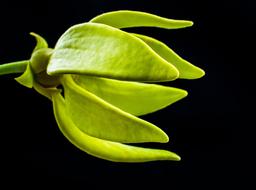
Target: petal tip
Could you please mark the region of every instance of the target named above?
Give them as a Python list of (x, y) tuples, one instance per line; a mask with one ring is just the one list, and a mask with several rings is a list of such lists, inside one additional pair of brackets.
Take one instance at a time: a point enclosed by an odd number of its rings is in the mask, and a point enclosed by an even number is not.
[(168, 143), (169, 142), (169, 138), (167, 134), (165, 132), (161, 142), (164, 143)]
[(181, 157), (177, 154), (173, 152), (167, 151), (168, 154), (166, 160), (175, 161), (180, 161), (181, 159)]
[(184, 98), (188, 96), (188, 92), (185, 90), (183, 90), (182, 98)]
[(202, 69), (200, 69), (200, 73), (199, 78), (203, 77), (205, 75), (205, 71)]
[(177, 28), (183, 28), (190, 27), (194, 25), (194, 22), (193, 21), (185, 20), (180, 20), (179, 23), (180, 26)]
[(173, 81), (179, 78), (180, 74), (178, 69), (173, 65), (169, 63), (168, 62), (169, 69), (168, 67), (169, 71), (167, 73), (166, 80), (164, 81)]
[(174, 161), (181, 161), (181, 157), (180, 156), (176, 154), (175, 158), (174, 156)]
[(194, 25), (194, 22), (192, 21), (187, 21), (188, 26), (187, 24), (188, 28), (189, 27)]
[(194, 79), (202, 78), (205, 74), (205, 71), (202, 69), (197, 67), (197, 72), (195, 74)]

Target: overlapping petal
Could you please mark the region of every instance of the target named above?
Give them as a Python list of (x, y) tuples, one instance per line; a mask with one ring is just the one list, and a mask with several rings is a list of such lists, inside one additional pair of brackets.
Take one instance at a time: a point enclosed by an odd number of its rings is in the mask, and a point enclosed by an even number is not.
[(107, 25), (95, 23), (85, 23), (83, 24), (75, 25), (66, 31), (58, 41), (55, 47), (47, 68), (47, 73), (51, 75), (72, 73), (97, 76), (125, 80), (142, 81), (170, 81), (178, 78), (179, 74), (178, 70), (155, 52), (143, 41), (133, 35)]
[(111, 104), (123, 110), (124, 111), (138, 116), (148, 114), (163, 108), (183, 98), (187, 95), (187, 91), (176, 88), (164, 86), (153, 84), (117, 80), (83, 75), (73, 75), (73, 78), (78, 85), (83, 88), (87, 90)]
[(154, 38), (139, 34), (133, 34), (136, 36), (141, 39), (151, 47), (156, 53), (178, 69), (179, 73), (179, 78), (186, 79), (194, 79), (201, 78), (205, 73), (202, 69), (190, 63), (182, 58), (164, 43), (159, 41), (155, 39)]
[(65, 75), (62, 79), (62, 84), (64, 88), (65, 98), (67, 109), (67, 111), (75, 125), (81, 130), (89, 135), (103, 139), (120, 142), (130, 143), (149, 142), (168, 142), (168, 137), (161, 129), (150, 123), (136, 117), (128, 113), (121, 110), (86, 90), (82, 88), (75, 83), (70, 75)]
[[(204, 76), (204, 71), (183, 59), (165, 44), (153, 38), (138, 34), (133, 34), (122, 31), (118, 28), (143, 27), (156, 27), (170, 29), (184, 28), (193, 25), (191, 21), (169, 19), (143, 12), (122, 10), (102, 14), (94, 18), (90, 22), (76, 25), (67, 30), (58, 41), (54, 49), (49, 48), (46, 40), (37, 34), (31, 33), (37, 40), (37, 44), (34, 49), (30, 60), (28, 60), (1, 65), (0, 74), (19, 73), (23, 72), (22, 76), (15, 78), (19, 83), (35, 90), (52, 101), (56, 120), (61, 131), (68, 140), (80, 149), (97, 157), (112, 161), (123, 162), (141, 162), (157, 160), (181, 160), (178, 155), (170, 151), (130, 146), (123, 143), (160, 142), (168, 142), (169, 138), (161, 129), (154, 125), (137, 117), (146, 114), (159, 110), (183, 98), (188, 94), (185, 90), (148, 83), (174, 80), (178, 78), (189, 79), (195, 79)], [(61, 85), (64, 91), (64, 98), (60, 89)]]
[(77, 147), (83, 151), (87, 152), (87, 153), (97, 157), (111, 161), (120, 162), (142, 162), (158, 160), (172, 160), (177, 161), (181, 158), (176, 154), (172, 152), (164, 150), (145, 148), (136, 147), (115, 142), (104, 140), (90, 136), (83, 132), (78, 129), (74, 124), (70, 118), (70, 114), (68, 114), (66, 102), (63, 98), (60, 93), (55, 93), (53, 96), (53, 104), (55, 117), (57, 121), (59, 127), (61, 131), (68, 140)]

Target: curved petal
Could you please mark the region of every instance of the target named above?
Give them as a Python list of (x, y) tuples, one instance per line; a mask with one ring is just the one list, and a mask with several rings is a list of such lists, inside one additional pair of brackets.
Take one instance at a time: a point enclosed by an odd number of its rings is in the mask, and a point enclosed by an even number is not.
[(117, 108), (77, 85), (73, 80), (71, 76), (65, 75), (62, 79), (62, 84), (64, 88), (65, 99), (67, 106), (67, 111), (75, 125), (81, 130), (89, 135), (103, 139), (120, 142), (130, 143), (149, 142), (168, 142), (168, 137), (161, 129), (150, 123), (136, 117)]
[(201, 77), (204, 76), (205, 72), (201, 69), (200, 68), (193, 65), (187, 61), (183, 59), (178, 55), (175, 52), (162, 42), (159, 41), (155, 39), (144, 35), (138, 34), (133, 34), (137, 37), (141, 39), (146, 43), (159, 55), (171, 64), (173, 65), (178, 69), (179, 73), (179, 78), (188, 79), (196, 79)]
[(55, 117), (57, 121), (59, 128), (64, 135), (70, 142), (83, 151), (87, 152), (89, 154), (106, 160), (118, 162), (142, 162), (158, 160), (172, 160), (179, 161), (180, 157), (176, 154), (165, 150), (161, 150), (145, 148), (136, 147), (119, 143), (99, 139), (88, 135), (79, 130), (74, 124), (68, 116), (66, 110), (65, 103), (60, 93), (56, 93), (53, 97), (53, 104)]
[(104, 13), (93, 18), (90, 22), (106, 24), (107, 25), (118, 28), (141, 27), (141, 26), (145, 27), (156, 27), (170, 29), (175, 29), (187, 27), (194, 25), (192, 21), (180, 20), (169, 19), (155, 15), (144, 12), (137, 11), (121, 10), (120, 11), (116, 11)]
[(111, 79), (82, 75), (74, 75), (73, 78), (78, 85), (87, 90), (111, 104), (121, 109), (126, 112), (130, 113), (134, 115), (144, 115), (156, 111), (165, 107), (185, 97), (188, 93), (184, 90), (154, 84), (150, 84), (135, 82), (123, 81)]
[(117, 29), (103, 24), (93, 23), (87, 23), (76, 25), (67, 30), (58, 41), (49, 62), (47, 73), (51, 75), (65, 73), (93, 75), (125, 80), (144, 81), (168, 81), (176, 79), (179, 74), (177, 69), (157, 54), (144, 42), (135, 36)]

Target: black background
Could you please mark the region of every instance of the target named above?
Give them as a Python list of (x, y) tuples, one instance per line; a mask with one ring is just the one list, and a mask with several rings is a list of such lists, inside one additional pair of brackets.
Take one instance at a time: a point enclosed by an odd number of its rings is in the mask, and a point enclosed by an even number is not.
[(35, 44), (34, 39), (28, 35), (32, 31), (44, 36), (52, 48), (58, 38), (66, 29), (75, 24), (88, 21), (93, 17), (104, 12), (123, 9), (144, 11), (175, 19), (185, 19), (194, 21), (194, 27), (177, 30), (168, 30), (153, 28), (138, 28), (126, 30), (146, 34), (163, 41), (184, 58), (205, 70), (206, 74), (203, 78), (196, 80), (179, 80), (166, 84), (188, 90), (189, 96), (164, 110), (148, 115), (143, 118), (157, 125), (166, 131), (170, 138), (170, 144), (142, 144), (146, 146), (161, 148), (177, 152), (182, 158), (182, 162), (159, 161), (155, 162), (131, 164), (109, 162), (92, 157), (76, 148), (65, 139), (58, 129), (54, 119), (51, 103), (45, 98), (31, 90), (21, 86), (13, 80), (14, 76), (1, 76), (0, 82), (1, 114), (0, 132), (1, 140), (1, 171), (3, 176), (2, 180), (11, 185), (16, 184), (26, 187), (35, 183), (40, 186), (53, 184), (85, 188), (87, 184), (118, 186), (115, 181), (122, 180), (122, 186), (133, 185), (135, 181), (143, 185), (155, 185), (159, 188), (164, 185), (170, 188), (186, 186), (190, 188), (201, 187), (208, 189), (212, 187), (235, 186), (241, 183), (246, 176), (247, 149), (242, 145), (244, 131), (247, 125), (243, 117), (242, 96), (247, 93), (241, 79), (246, 60), (241, 55), (245, 50), (244, 42), (248, 41), (248, 33), (244, 28), (251, 27), (252, 9), (249, 1), (217, 1), (153, 0), (108, 1), (100, 0), (80, 1), (76, 0), (68, 1), (15, 1), (11, 0), (0, 3), (1, 32), (0, 37), (0, 63), (4, 63), (19, 60), (28, 59)]

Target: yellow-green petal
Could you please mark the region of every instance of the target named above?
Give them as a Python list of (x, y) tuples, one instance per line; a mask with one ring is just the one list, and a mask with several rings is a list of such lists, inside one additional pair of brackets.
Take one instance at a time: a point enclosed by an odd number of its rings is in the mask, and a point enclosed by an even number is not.
[(188, 94), (185, 90), (153, 84), (149, 84), (136, 82), (124, 81), (83, 75), (73, 75), (74, 80), (78, 85), (94, 94), (103, 99), (109, 103), (125, 111), (134, 115), (144, 115), (156, 111), (165, 107), (185, 97)]
[(170, 19), (151, 14), (149, 13), (137, 11), (123, 10), (119, 10), (121, 11), (116, 11), (104, 13), (93, 18), (90, 22), (106, 24), (107, 25), (118, 28), (140, 27), (156, 27), (168, 29), (175, 29), (188, 27), (193, 25), (193, 21), (180, 20)]
[(161, 129), (150, 123), (121, 110), (86, 90), (77, 85), (73, 80), (71, 76), (65, 75), (62, 79), (62, 84), (64, 88), (65, 99), (67, 106), (67, 110), (70, 117), (76, 126), (81, 130), (89, 135), (99, 138), (114, 141), (128, 143), (151, 142), (168, 142), (168, 137)]
[(179, 161), (180, 157), (176, 154), (170, 151), (145, 148), (136, 147), (115, 142), (104, 140), (90, 136), (78, 129), (69, 117), (67, 113), (66, 108), (65, 102), (60, 93), (53, 94), (53, 104), (55, 117), (57, 121), (59, 128), (63, 134), (70, 142), (83, 151), (87, 152), (89, 154), (106, 160), (118, 162), (142, 162), (160, 160), (170, 160)]
[(177, 69), (156, 53), (145, 43), (141, 40), (133, 35), (112, 27), (103, 24), (93, 23), (86, 23), (84, 24), (75, 25), (66, 31), (58, 41), (51, 57), (47, 69), (47, 73), (51, 75), (58, 74), (65, 74), (69, 73), (76, 74), (82, 74), (107, 77), (117, 79), (139, 81), (166, 81), (175, 80), (179, 74)]
[(144, 35), (138, 34), (133, 34), (136, 36), (141, 39), (151, 47), (156, 53), (178, 69), (179, 73), (179, 78), (186, 79), (196, 79), (201, 77), (204, 76), (205, 72), (200, 68), (190, 63), (182, 58), (177, 54), (170, 48), (165, 44), (155, 39)]

